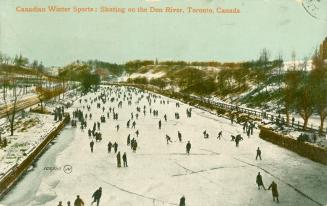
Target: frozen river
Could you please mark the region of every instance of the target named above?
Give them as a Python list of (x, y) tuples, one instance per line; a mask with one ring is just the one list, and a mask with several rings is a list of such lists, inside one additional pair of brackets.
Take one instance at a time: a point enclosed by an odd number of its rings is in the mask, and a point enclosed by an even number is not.
[[(236, 124), (232, 125), (230, 121), (193, 107), (191, 119), (186, 117), (186, 109), (191, 108), (182, 102), (179, 108), (175, 106), (176, 101), (165, 97), (156, 98), (156, 103), (153, 97), (151, 107), (146, 98), (149, 93), (131, 92), (133, 105), (128, 105), (127, 101), (123, 101), (122, 109), (117, 107), (118, 101), (123, 100), (124, 94), (129, 96), (125, 88), (116, 89), (112, 87), (114, 91), (109, 98), (114, 97), (120, 100), (112, 102), (106, 101), (104, 113), (93, 103), (89, 113), (84, 105), (90, 104), (90, 100), (98, 96), (100, 92), (86, 95), (82, 99), (87, 99), (88, 103), (76, 101), (72, 109), (80, 108), (85, 113), (93, 115), (92, 121), (88, 119), (88, 127), (82, 131), (79, 127), (73, 128), (67, 127), (56, 139), (53, 144), (40, 158), (34, 166), (5, 197), (0, 201), (0, 205), (11, 206), (30, 206), (34, 205), (57, 206), (59, 201), (63, 201), (63, 206), (68, 201), (74, 202), (76, 195), (80, 195), (86, 205), (90, 205), (92, 201), (92, 194), (97, 188), (102, 187), (101, 206), (129, 206), (178, 205), (181, 196), (185, 196), (187, 206), (249, 205), (268, 206), (278, 204), (272, 201), (271, 191), (258, 190), (256, 183), (256, 174), (260, 172), (266, 187), (274, 180), (278, 186), (280, 205), (298, 206), (327, 205), (327, 167), (307, 159), (287, 150), (262, 140), (258, 136), (259, 130), (255, 130), (253, 135), (248, 139), (243, 132), (242, 126)], [(119, 115), (119, 120), (113, 120), (111, 111), (110, 119), (101, 124), (100, 130), (103, 138), (101, 142), (96, 142), (92, 154), (89, 145), (88, 128), (92, 128), (94, 122), (100, 121), (100, 116), (107, 113), (110, 106), (115, 108)], [(107, 152), (107, 145), (109, 141), (118, 143), (118, 151), (127, 153), (128, 163), (128, 168), (116, 168), (116, 154)], [(135, 154), (126, 143), (128, 133), (138, 141), (138, 148)], [(237, 149), (231, 140), (230, 135), (242, 134), (244, 138)], [(131, 117), (132, 111), (136, 122), (136, 129), (126, 128), (126, 123)], [(262, 149), (262, 160), (255, 160), (257, 146)], [(186, 155), (185, 148), (187, 141), (191, 142), (192, 146), (190, 155)], [(155, 117), (149, 113), (150, 109), (159, 111), (159, 116)], [(63, 171), (66, 164), (72, 167), (71, 173)], [(219, 130), (223, 130), (223, 136), (221, 140), (216, 139)], [(135, 116), (137, 106), (141, 107), (137, 121)], [(183, 141), (179, 142), (177, 136), (177, 131), (181, 132)], [(172, 138), (172, 143), (166, 144), (166, 134)], [(204, 129), (210, 134), (208, 139), (203, 138)], [(162, 128), (158, 129), (158, 122), (161, 118)], [(180, 115), (180, 119), (174, 119), (177, 111)], [(142, 114), (144, 104), (146, 108), (146, 115)], [(134, 134), (137, 129), (140, 133), (139, 138)], [(165, 113), (168, 118), (166, 122), (163, 117)], [(118, 123), (121, 129), (115, 128)], [(165, 105), (160, 101), (165, 100)]]

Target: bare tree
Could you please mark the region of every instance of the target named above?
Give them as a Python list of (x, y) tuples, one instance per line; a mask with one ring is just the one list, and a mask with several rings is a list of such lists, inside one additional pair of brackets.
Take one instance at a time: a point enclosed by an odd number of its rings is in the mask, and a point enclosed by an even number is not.
[(4, 99), (6, 114), (8, 120), (10, 124), (10, 135), (13, 136), (14, 134), (14, 128), (15, 118), (17, 111), (17, 104), (19, 100), (22, 96), (22, 90), (19, 86), (18, 89), (19, 90), (17, 93), (17, 82), (15, 77), (12, 77), (10, 83), (11, 81), (11, 85), (14, 91), (13, 93), (13, 97), (12, 101), (8, 101), (7, 99)]

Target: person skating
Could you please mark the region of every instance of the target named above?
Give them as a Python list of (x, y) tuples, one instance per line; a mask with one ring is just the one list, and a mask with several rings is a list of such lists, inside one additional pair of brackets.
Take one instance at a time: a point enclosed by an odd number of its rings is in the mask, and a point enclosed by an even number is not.
[(117, 153), (118, 147), (118, 145), (116, 141), (113, 145), (114, 149), (114, 152)]
[(220, 140), (222, 136), (222, 132), (221, 130), (218, 134), (217, 139), (219, 139)]
[(78, 194), (77, 197), (75, 201), (74, 202), (74, 206), (84, 206), (84, 202), (83, 201)]
[(161, 129), (161, 120), (159, 120), (158, 126), (159, 124), (159, 129)]
[(262, 177), (259, 171), (258, 174), (256, 178), (256, 182), (258, 186), (259, 191), (260, 190), (260, 186), (261, 188), (262, 186), (265, 191), (266, 189), (263, 183)]
[(261, 155), (261, 151), (259, 147), (257, 148), (256, 161), (259, 156), (260, 160), (262, 160)]
[(185, 197), (183, 195), (180, 199), (180, 201), (179, 206), (185, 206), (186, 205), (185, 201)]
[(108, 147), (108, 153), (111, 153), (112, 144), (109, 140)]
[(239, 133), (235, 138), (236, 147), (240, 146), (239, 145), (239, 143), (242, 139), (243, 141), (243, 139)]
[(137, 152), (136, 151), (138, 145), (136, 140), (134, 140), (133, 146), (132, 150), (133, 148), (133, 152)]
[(90, 147), (92, 154), (93, 152), (94, 143), (93, 139), (90, 143)]
[(71, 204), (69, 200), (67, 203), (67, 206), (71, 206)]
[(268, 188), (268, 190), (272, 189), (273, 202), (274, 200), (275, 202), (275, 198), (278, 204), (279, 202), (278, 196), (279, 196), (277, 188), (277, 185), (273, 180), (271, 184)]
[(166, 137), (167, 144), (169, 144), (169, 142), (172, 143), (171, 139), (167, 134)]
[(127, 156), (125, 151), (122, 157), (123, 161), (123, 165), (124, 167), (128, 167), (127, 162)]
[(94, 192), (92, 196), (93, 198), (93, 202), (90, 204), (93, 205), (96, 201), (97, 205), (98, 206), (99, 206), (100, 200), (102, 193), (102, 188), (100, 187), (99, 189)]
[(189, 140), (186, 146), (186, 151), (188, 155), (190, 153), (191, 145), (191, 144)]
[(131, 142), (130, 137), (130, 133), (127, 138), (127, 146), (129, 146)]
[(117, 157), (117, 167), (120, 168), (121, 166), (121, 156), (119, 151), (116, 157)]
[(63, 206), (62, 203), (62, 201), (59, 201), (58, 206)]
[(182, 133), (181, 135), (180, 131), (178, 131), (178, 138), (181, 143), (182, 141)]

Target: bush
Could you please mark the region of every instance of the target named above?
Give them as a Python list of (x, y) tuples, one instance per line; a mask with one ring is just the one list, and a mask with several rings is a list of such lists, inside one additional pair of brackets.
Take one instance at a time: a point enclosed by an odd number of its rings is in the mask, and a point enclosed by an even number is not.
[(310, 138), (309, 135), (301, 133), (297, 138), (298, 141), (303, 142), (310, 142)]

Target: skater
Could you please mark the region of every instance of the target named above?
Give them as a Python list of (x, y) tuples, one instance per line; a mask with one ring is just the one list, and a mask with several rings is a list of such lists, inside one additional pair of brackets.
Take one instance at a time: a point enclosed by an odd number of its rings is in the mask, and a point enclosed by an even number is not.
[(77, 197), (74, 203), (74, 206), (84, 206), (84, 202), (83, 201), (78, 194)]
[(133, 147), (132, 146), (133, 152), (137, 152), (136, 151), (138, 145), (136, 140), (134, 140)]
[(135, 132), (137, 137), (139, 136), (139, 130), (138, 130)]
[(118, 152), (117, 157), (117, 167), (120, 168), (121, 166), (121, 157), (120, 152)]
[(161, 129), (161, 121), (160, 119), (158, 125), (159, 123), (159, 129)]
[(167, 120), (167, 115), (165, 113), (164, 118), (166, 122)]
[(117, 153), (118, 147), (118, 145), (116, 141), (113, 145), (114, 149), (114, 152)]
[(90, 143), (91, 152), (93, 153), (94, 142), (93, 139)]
[(112, 144), (109, 140), (108, 147), (108, 153), (111, 153)]
[(178, 131), (178, 138), (181, 143), (182, 141), (182, 133), (181, 135), (180, 131)]
[(183, 195), (180, 199), (180, 201), (179, 206), (185, 206), (186, 205), (185, 201), (185, 197)]
[(261, 151), (259, 147), (257, 149), (256, 161), (259, 156), (260, 160), (262, 160), (261, 155)]
[(239, 133), (235, 138), (236, 147), (240, 146), (239, 145), (239, 143), (242, 139), (243, 141), (243, 139)]
[(169, 144), (169, 142), (172, 143), (171, 139), (167, 134), (166, 137), (167, 144)]
[(218, 134), (217, 140), (218, 138), (220, 140), (222, 136), (222, 132), (221, 130)]
[(71, 204), (69, 200), (67, 203), (67, 206), (71, 206)]
[(98, 206), (99, 206), (100, 199), (102, 194), (102, 188), (100, 187), (99, 189), (94, 192), (92, 196), (94, 199), (92, 203), (90, 204), (93, 205), (96, 201), (97, 205)]
[(258, 190), (260, 190), (261, 185), (265, 191), (266, 189), (263, 183), (262, 177), (259, 171), (258, 174), (256, 178), (256, 182), (258, 186)]
[(62, 200), (61, 202), (60, 200), (58, 206), (64, 206), (62, 204)]
[(123, 165), (124, 167), (128, 167), (127, 162), (127, 156), (125, 151), (122, 157), (123, 161)]
[(130, 133), (127, 138), (127, 146), (129, 146), (131, 141), (130, 138)]
[(278, 196), (280, 196), (278, 194), (277, 185), (274, 181), (273, 181), (269, 187), (268, 186), (268, 190), (272, 189), (273, 202), (274, 200), (275, 202), (275, 198), (278, 204), (279, 202)]
[(186, 146), (186, 151), (188, 155), (190, 153), (191, 145), (191, 144), (189, 140)]

